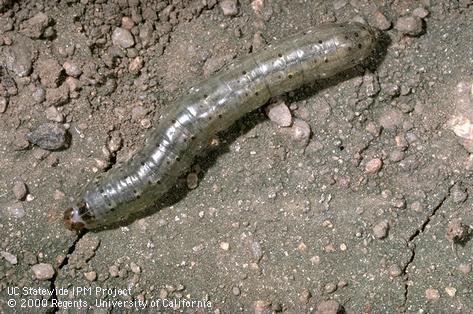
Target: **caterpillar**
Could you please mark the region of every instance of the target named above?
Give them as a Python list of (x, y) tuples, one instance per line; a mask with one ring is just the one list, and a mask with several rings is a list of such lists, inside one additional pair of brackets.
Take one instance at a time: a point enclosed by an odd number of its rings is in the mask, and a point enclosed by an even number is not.
[(369, 56), (375, 44), (376, 36), (370, 27), (357, 22), (324, 25), (308, 29), (302, 33), (265, 48), (261, 51), (247, 56), (218, 73), (213, 77), (190, 89), (174, 108), (152, 132), (147, 139), (143, 148), (122, 166), (112, 168), (105, 176), (96, 178), (87, 185), (72, 206), (65, 210), (63, 218), (66, 227), (71, 230), (92, 229), (116, 223), (130, 215), (150, 207), (174, 185), (178, 177), (190, 167), (196, 154), (202, 149), (214, 134), (227, 128), (244, 115), (263, 105), (271, 98), (295, 89), (311, 81), (328, 77), (354, 66)]

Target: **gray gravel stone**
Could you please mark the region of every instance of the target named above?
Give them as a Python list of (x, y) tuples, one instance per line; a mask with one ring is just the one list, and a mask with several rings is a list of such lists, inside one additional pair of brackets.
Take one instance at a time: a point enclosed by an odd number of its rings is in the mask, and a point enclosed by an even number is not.
[(65, 104), (69, 100), (69, 96), (70, 88), (68, 84), (62, 84), (60, 87), (56, 88), (48, 88), (46, 92), (46, 99), (48, 104), (54, 106), (59, 106)]
[(49, 23), (49, 18), (45, 13), (41, 12), (39, 12), (31, 18), (22, 23), (20, 27), (20, 32), (25, 35), (31, 38), (38, 39), (36, 38), (42, 37), (41, 36), (48, 25)]
[(333, 300), (326, 300), (328, 301), (323, 301), (318, 304), (317, 309), (315, 312), (317, 314), (335, 314), (340, 313), (340, 312), (342, 308), (340, 304), (337, 301)]
[(63, 122), (64, 118), (63, 114), (55, 107), (54, 106), (50, 106), (45, 110), (46, 118), (51, 121), (60, 123)]
[(391, 21), (389, 21), (385, 15), (380, 11), (379, 12), (378, 10), (373, 13), (374, 20), (374, 24), (378, 29), (383, 30), (388, 30), (391, 26)]
[(28, 192), (28, 191), (27, 187), (25, 183), (21, 181), (16, 181), (13, 186), (13, 189), (12, 189), (16, 199), (19, 200), (24, 200)]
[(66, 147), (67, 143), (67, 132), (63, 125), (55, 123), (44, 123), (37, 128), (33, 131), (27, 134), (27, 138), (29, 142), (47, 150), (54, 150)]
[(40, 264), (33, 265), (32, 268), (31, 268), (37, 280), (47, 280), (52, 279), (55, 273), (54, 269), (51, 264), (43, 263), (38, 263)]
[(16, 265), (18, 261), (16, 256), (8, 252), (4, 251), (0, 251), (0, 255), (8, 262), (13, 265)]
[(63, 69), (55, 59), (40, 59), (37, 64), (36, 69), (40, 78), (42, 84), (47, 87), (57, 87), (60, 76)]
[(112, 37), (112, 41), (114, 45), (122, 48), (128, 48), (133, 46), (135, 42), (134, 41), (133, 35), (127, 30), (123, 28), (119, 27), (113, 31)]
[(388, 221), (384, 220), (375, 225), (373, 228), (373, 233), (376, 238), (381, 239), (385, 238), (387, 236), (389, 228), (389, 224)]
[(39, 87), (36, 88), (32, 94), (32, 96), (35, 102), (39, 103), (43, 102), (46, 98), (46, 92), (44, 88), (39, 86)]
[(79, 77), (82, 73), (82, 72), (79, 66), (75, 63), (71, 61), (66, 61), (65, 63), (64, 61), (63, 67), (67, 75), (74, 77)]
[(234, 16), (238, 14), (238, 5), (237, 0), (225, 0), (220, 2), (220, 6), (224, 15), (227, 16)]
[(20, 77), (28, 76), (31, 72), (32, 68), (32, 63), (35, 51), (31, 44), (30, 45), (31, 40), (24, 38), (19, 38), (14, 45), (10, 47), (6, 47), (4, 50), (5, 61), (7, 69), (13, 72)]
[(405, 16), (407, 17), (402, 17), (397, 20), (395, 27), (401, 33), (410, 35), (415, 36), (419, 35), (422, 31), (422, 20), (419, 18), (415, 16)]
[(271, 121), (275, 122), (278, 125), (284, 127), (289, 127), (292, 123), (292, 117), (291, 113), (289, 109), (284, 101), (278, 101), (280, 102), (273, 103), (267, 106), (266, 109), (266, 113)]
[(8, 101), (6, 97), (0, 96), (0, 113), (4, 113), (6, 111), (8, 103)]

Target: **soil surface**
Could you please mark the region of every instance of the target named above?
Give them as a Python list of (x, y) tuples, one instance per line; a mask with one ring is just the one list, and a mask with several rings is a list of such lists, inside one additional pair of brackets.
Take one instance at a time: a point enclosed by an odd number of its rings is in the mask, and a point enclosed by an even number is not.
[[(473, 148), (473, 0), (452, 1), (372, 0), (299, 1), (279, 0), (94, 0), (25, 1), (0, 0), (0, 312), (79, 312), (120, 313), (143, 307), (152, 312), (234, 313), (238, 312), (337, 313), (462, 313), (473, 312), (473, 206), (472, 194)], [(258, 50), (271, 43), (315, 25), (352, 20), (363, 21), (378, 29), (378, 48), (366, 63), (328, 80), (315, 82), (276, 100), (279, 111), (257, 110), (220, 134), (165, 201), (137, 219), (106, 230), (77, 233), (64, 229), (62, 215), (66, 205), (95, 175), (126, 161), (140, 148), (151, 130), (189, 88), (220, 70), (235, 59)], [(290, 131), (297, 125), (311, 128), (310, 141), (301, 143), (301, 133)], [(286, 128), (278, 126), (277, 119), (294, 123)]]

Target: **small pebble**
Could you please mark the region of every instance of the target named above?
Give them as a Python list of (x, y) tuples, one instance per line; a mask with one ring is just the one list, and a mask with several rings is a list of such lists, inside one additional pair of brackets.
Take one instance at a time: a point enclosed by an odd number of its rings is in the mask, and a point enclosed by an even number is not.
[(266, 310), (270, 308), (271, 304), (271, 302), (262, 300), (259, 300), (255, 302), (254, 310), (254, 314), (261, 314), (265, 313)]
[(133, 273), (137, 274), (141, 273), (141, 269), (136, 263), (132, 262), (130, 265), (130, 268)]
[(89, 271), (91, 272), (86, 272), (84, 273), (84, 277), (89, 281), (91, 282), (96, 280), (97, 278), (97, 273), (94, 271)]
[(78, 78), (82, 73), (81, 69), (79, 67), (76, 63), (70, 61), (66, 61), (65, 63), (64, 61), (63, 67), (67, 75)]
[(400, 17), (397, 21), (395, 27), (398, 31), (404, 34), (415, 36), (419, 35), (422, 31), (423, 26), (422, 25), (422, 20), (419, 18), (415, 16), (408, 16), (404, 17)]
[(43, 102), (46, 98), (46, 91), (42, 86), (41, 88), (40, 86), (36, 88), (32, 95), (33, 100), (38, 103), (39, 103)]
[(468, 231), (469, 227), (465, 225), (458, 219), (453, 219), (449, 224), (447, 230), (446, 236), (447, 240), (453, 243), (458, 243), (464, 241), (468, 235)]
[(43, 33), (48, 25), (49, 23), (49, 18), (46, 14), (42, 12), (38, 12), (38, 13), (29, 19), (21, 23), (20, 28), (20, 33), (21, 33), (31, 38), (36, 39), (40, 38)]
[(299, 296), (299, 299), (300, 303), (304, 304), (308, 304), (312, 296), (311, 292), (307, 289), (306, 288), (302, 290)]
[(54, 88), (58, 86), (58, 83), (63, 69), (55, 59), (40, 59), (37, 63), (36, 70), (40, 78), (41, 82), (44, 86)]
[(398, 265), (394, 264), (395, 265), (391, 265), (388, 270), (390, 278), (391, 277), (398, 277), (402, 274), (402, 270), (401, 269)]
[(235, 286), (232, 288), (232, 291), (233, 295), (238, 296), (239, 296), (241, 292), (239, 287)]
[(464, 274), (467, 275), (471, 272), (472, 268), (473, 267), (469, 264), (461, 264), (458, 266), (458, 270)]
[(453, 298), (454, 297), (455, 297), (457, 290), (456, 288), (452, 287), (447, 287), (446, 286), (445, 291), (447, 294), (448, 295)]
[(45, 110), (46, 118), (51, 121), (60, 123), (64, 121), (64, 117), (62, 113), (54, 106), (50, 106)]
[(56, 106), (60, 106), (64, 104), (69, 100), (69, 96), (70, 88), (68, 84), (62, 84), (60, 87), (56, 88), (48, 88), (46, 92), (46, 99), (49, 105)]
[(333, 300), (326, 300), (328, 301), (323, 301), (319, 303), (315, 312), (315, 314), (337, 314), (341, 312), (341, 306), (337, 301)]
[(63, 125), (55, 123), (44, 123), (34, 130), (26, 135), (29, 142), (38, 146), (46, 150), (54, 150), (62, 148), (67, 146), (67, 132)]
[(366, 166), (365, 167), (365, 172), (371, 174), (378, 173), (381, 168), (383, 164), (382, 160), (378, 158), (374, 158), (367, 162)]
[(32, 268), (31, 268), (37, 280), (47, 280), (52, 279), (55, 273), (54, 269), (51, 264), (43, 263), (38, 263), (40, 264), (33, 265)]
[(111, 277), (115, 277), (114, 278), (119, 276), (119, 268), (115, 265), (111, 265), (113, 266), (110, 266), (108, 270)]
[(198, 177), (197, 173), (193, 172), (189, 173), (187, 176), (186, 182), (187, 180), (187, 186), (189, 189), (193, 189), (197, 188), (198, 184)]
[(266, 113), (271, 121), (275, 122), (278, 125), (282, 127), (289, 127), (292, 123), (292, 117), (291, 113), (289, 109), (284, 101), (279, 101), (268, 105), (265, 109)]
[(123, 28), (127, 30), (131, 30), (135, 25), (134, 21), (129, 17), (124, 16), (123, 18), (122, 16), (121, 24)]
[(430, 13), (428, 10), (422, 7), (421, 7), (414, 9), (414, 10), (412, 14), (417, 17), (423, 19), (427, 17)]
[(258, 31), (254, 34), (252, 44), (252, 49), (253, 51), (257, 51), (266, 46), (266, 41), (262, 35), (263, 34), (259, 31)]
[(373, 229), (373, 233), (376, 238), (378, 239), (382, 239), (386, 237), (388, 233), (389, 228), (389, 224), (388, 221), (384, 220), (375, 225)]
[(337, 287), (337, 285), (333, 283), (327, 283), (324, 288), (326, 293), (330, 294), (336, 291)]
[(344, 7), (349, 2), (346, 0), (334, 0), (333, 2), (333, 6), (335, 10), (338, 10)]
[(138, 56), (131, 61), (129, 65), (129, 72), (133, 74), (138, 74), (143, 66), (143, 60), (142, 58)]
[(297, 146), (301, 148), (306, 147), (310, 139), (311, 131), (309, 124), (303, 120), (297, 118), (293, 120), (293, 125), (289, 128), (282, 128), (281, 131), (285, 133), (289, 133), (292, 139), (297, 145)]
[(227, 16), (234, 16), (238, 14), (238, 7), (237, 0), (224, 0), (220, 2), (220, 6), (224, 15)]
[(122, 48), (128, 48), (133, 46), (135, 42), (134, 41), (133, 35), (126, 29), (119, 27), (113, 31), (112, 37), (112, 41), (114, 45)]
[(223, 250), (228, 251), (230, 248), (230, 244), (227, 242), (221, 242), (220, 244), (220, 248)]
[(378, 11), (375, 11), (373, 15), (374, 19), (374, 25), (379, 29), (384, 31), (389, 29), (391, 26), (391, 20), (390, 22), (387, 18), (381, 11), (377, 10)]
[(455, 185), (452, 189), (451, 194), (452, 200), (455, 204), (459, 204), (465, 202), (468, 197), (467, 190), (459, 185)]
[(438, 300), (440, 297), (439, 290), (430, 288), (425, 291), (425, 295), (428, 300)]
[(18, 261), (16, 256), (8, 252), (4, 251), (0, 251), (0, 255), (8, 262), (12, 265), (16, 265)]
[(108, 142), (107, 146), (110, 152), (113, 153), (117, 152), (122, 146), (123, 140), (120, 136), (116, 135), (112, 135)]
[(8, 101), (6, 97), (0, 96), (0, 113), (4, 113), (6, 111), (8, 103)]
[(17, 200), (24, 200), (28, 192), (28, 191), (27, 187), (25, 183), (21, 181), (16, 181), (13, 186), (13, 192)]

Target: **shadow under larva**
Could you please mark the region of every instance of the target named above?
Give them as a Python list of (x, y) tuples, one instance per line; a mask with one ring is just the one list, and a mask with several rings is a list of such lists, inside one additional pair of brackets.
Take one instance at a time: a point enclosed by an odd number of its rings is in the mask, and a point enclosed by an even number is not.
[(332, 76), (357, 65), (370, 55), (375, 45), (375, 34), (369, 27), (360, 23), (352, 22), (318, 26), (274, 44), (257, 53), (248, 55), (213, 77), (192, 88), (188, 94), (184, 96), (167, 116), (150, 134), (143, 148), (123, 166), (113, 168), (102, 177), (97, 178), (85, 186), (75, 203), (64, 211), (64, 220), (66, 227), (72, 230), (91, 229), (114, 224), (121, 221), (131, 214), (136, 214), (151, 206), (173, 186), (179, 176), (189, 168), (195, 157), (205, 146), (208, 140), (216, 133), (226, 129), (241, 117), (263, 105), (271, 98), (296, 89), (310, 82)]

